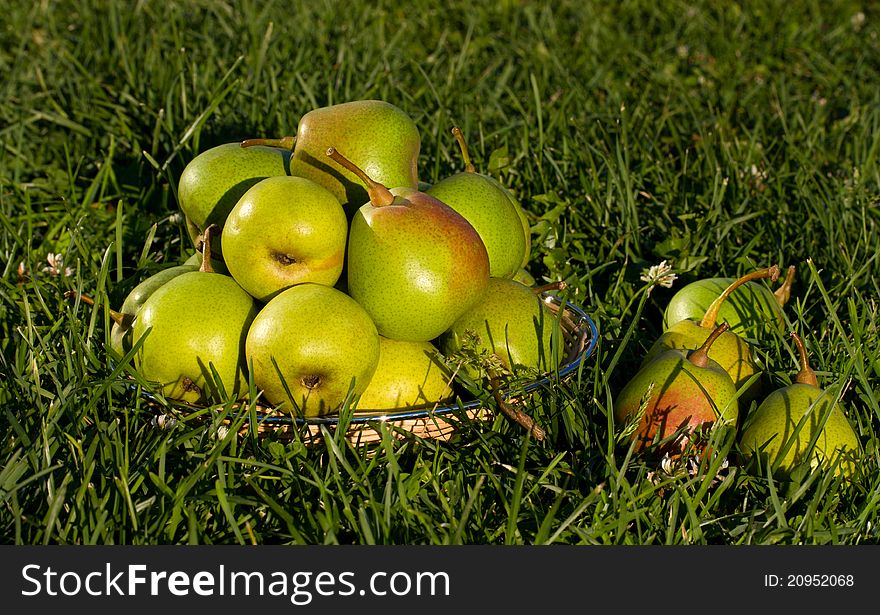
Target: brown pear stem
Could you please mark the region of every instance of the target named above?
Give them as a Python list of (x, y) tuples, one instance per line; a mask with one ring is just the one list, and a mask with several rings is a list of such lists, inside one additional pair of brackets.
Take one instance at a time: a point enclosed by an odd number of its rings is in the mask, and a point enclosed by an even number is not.
[(536, 424), (533, 418), (526, 413), (508, 403), (502, 398), (500, 390), (501, 384), (497, 377), (492, 377), (490, 381), (493, 397), (500, 410), (509, 418), (527, 430), (536, 440), (541, 441), (545, 438), (546, 432)]
[(707, 367), (709, 359), (708, 354), (709, 350), (714, 342), (725, 332), (729, 329), (729, 323), (723, 323), (716, 327), (699, 348), (688, 354), (688, 360), (697, 367)]
[(771, 267), (760, 269), (745, 275), (736, 280), (727, 287), (719, 297), (714, 300), (707, 310), (700, 324), (702, 327), (714, 329), (720, 307), (731, 293), (738, 288), (749, 281), (768, 278), (774, 281), (778, 278), (780, 271), (778, 265), (772, 265)]
[(211, 263), (212, 251), (212, 236), (218, 234), (219, 228), (216, 224), (210, 224), (204, 231), (202, 235), (202, 262), (199, 271), (207, 273), (214, 273), (214, 269)]
[[(106, 308), (111, 319), (119, 326), (128, 326), (132, 321), (134, 316), (119, 312), (110, 308)], [(71, 290), (65, 291), (64, 296), (67, 299), (78, 297), (85, 305), (93, 306), (97, 305), (94, 299), (87, 295), (76, 291)]]
[(392, 204), (394, 200), (394, 196), (388, 188), (382, 184), (375, 181), (367, 175), (364, 171), (336, 150), (334, 147), (329, 147), (326, 154), (338, 164), (357, 176), (367, 187), (368, 195), (373, 206), (380, 207)]
[(568, 288), (567, 282), (563, 281), (556, 281), (544, 285), (536, 286), (531, 287), (532, 291), (537, 295), (541, 294), (548, 291), (560, 291), (564, 290)]
[(795, 332), (791, 332), (791, 336), (798, 350), (800, 366), (800, 370), (796, 377), (796, 382), (802, 384), (806, 384), (818, 387), (818, 381), (815, 373), (809, 365), (808, 357), (804, 343), (801, 339)]
[(296, 137), (294, 136), (287, 136), (280, 138), (252, 138), (243, 140), (239, 145), (244, 148), (255, 146), (263, 146), (276, 147), (292, 151), (295, 145)]
[(460, 148), (465, 166), (465, 172), (472, 173), (476, 173), (476, 169), (471, 161), (468, 148), (460, 128), (456, 126), (452, 128), (452, 133)]
[(774, 291), (774, 295), (780, 306), (784, 306), (788, 301), (791, 294), (791, 290), (794, 280), (796, 269), (794, 265), (788, 267), (786, 276), (781, 286)]

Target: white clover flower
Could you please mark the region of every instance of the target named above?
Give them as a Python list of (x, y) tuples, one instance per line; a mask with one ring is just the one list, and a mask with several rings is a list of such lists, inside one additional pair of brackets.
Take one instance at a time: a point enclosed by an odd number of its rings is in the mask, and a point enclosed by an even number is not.
[(42, 271), (50, 274), (54, 276), (59, 276), (70, 277), (75, 273), (71, 267), (64, 267), (62, 254), (50, 253), (47, 256), (47, 266), (43, 266)]
[(648, 283), (650, 287), (648, 290), (649, 294), (652, 287), (658, 285), (670, 289), (678, 276), (672, 272), (672, 264), (663, 259), (658, 265), (654, 265), (644, 271), (640, 277), (641, 281)]

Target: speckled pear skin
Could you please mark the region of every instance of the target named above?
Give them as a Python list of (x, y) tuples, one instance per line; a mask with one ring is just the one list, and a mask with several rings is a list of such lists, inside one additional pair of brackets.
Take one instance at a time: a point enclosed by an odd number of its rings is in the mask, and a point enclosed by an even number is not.
[[(645, 414), (630, 438), (635, 441), (635, 450), (641, 451), (653, 443), (656, 437), (658, 441), (670, 436), (681, 426), (687, 425), (685, 435), (702, 425), (719, 423), (735, 426), (739, 416), (739, 405), (736, 398), (736, 388), (728, 373), (717, 363), (710, 359), (707, 367), (698, 367), (688, 361), (686, 350), (667, 350), (656, 357), (654, 361), (642, 367), (620, 392), (614, 406), (614, 416), (616, 424), (621, 427), (632, 417), (637, 416), (643, 398), (653, 383), (653, 390), (647, 401)], [(682, 453), (688, 440), (682, 437), (663, 448), (670, 453)], [(711, 354), (716, 350), (713, 344)]]
[[(751, 281), (741, 286), (726, 299), (719, 309), (716, 323), (729, 323), (731, 332), (751, 339), (762, 339), (784, 332), (785, 320), (783, 310), (773, 293), (766, 285), (759, 282)], [(676, 323), (685, 320), (700, 320), (709, 307), (726, 288), (734, 282), (734, 278), (708, 278), (695, 281), (683, 287), (672, 296), (664, 312), (663, 323), (664, 332)]]
[[(265, 401), (279, 408), (300, 416), (311, 417), (326, 415), (337, 411), (346, 398), (352, 385), (355, 395), (363, 392), (375, 372), (379, 359), (379, 334), (365, 310), (350, 297), (332, 287), (311, 283), (303, 283), (284, 290), (266, 304), (255, 319), (247, 335), (246, 355), (256, 387), (262, 390)], [(290, 392), (290, 397), (285, 390), (285, 383)]]
[(415, 342), (399, 341), (381, 337), (379, 338), (380, 349), (378, 365), (369, 384), (360, 397), (358, 404), (358, 411), (401, 409), (414, 406), (444, 402), (452, 397), (451, 376), (448, 369), (438, 357), (440, 352), (431, 342)]
[(435, 339), (484, 295), (489, 279), (489, 259), (485, 246), (474, 228), (460, 214), (430, 195), (406, 188), (395, 188), (390, 191), (395, 197), (393, 204), (383, 206), (363, 205), (353, 219), (350, 227), (347, 266), (349, 294), (369, 313), (381, 335), (392, 339), (410, 341), (429, 341)]
[(146, 278), (133, 288), (124, 301), (119, 311), (122, 315), (127, 317), (124, 323), (114, 323), (111, 329), (111, 348), (120, 355), (127, 353), (132, 348), (132, 332), (136, 316), (142, 306), (152, 294), (167, 282), (182, 274), (198, 270), (200, 264), (185, 264), (166, 268)]
[[(711, 357), (729, 373), (738, 390), (755, 374), (762, 372), (754, 361), (748, 343), (728, 330), (722, 334), (713, 344)], [(671, 327), (658, 338), (646, 354), (641, 365), (645, 366), (666, 350), (673, 349), (692, 350), (700, 347), (712, 333), (712, 329), (701, 326), (697, 321), (685, 320), (677, 323)], [(742, 394), (740, 399), (743, 406), (757, 397), (761, 390), (761, 381), (759, 377)]]
[(328, 190), (305, 178), (286, 176), (268, 178), (256, 184), (244, 194), (229, 214), (222, 235), (225, 262), (233, 278), (252, 296), (265, 303), (279, 292), (295, 284), (311, 282), (332, 286), (337, 282), (343, 269), (348, 229), (347, 219), (340, 203)]
[(180, 177), (178, 189), (178, 202), (189, 223), (201, 231), (212, 223), (222, 227), (228, 214), (244, 193), (257, 182), (267, 177), (289, 175), (290, 151), (280, 148), (261, 146), (241, 147), (240, 143), (226, 143), (202, 152), (187, 164)]
[(404, 111), (388, 102), (376, 100), (360, 100), (314, 109), (303, 115), (299, 123), (290, 167), (292, 175), (308, 178), (329, 190), (343, 204), (350, 216), (362, 204), (368, 200), (368, 195), (364, 184), (353, 174), (335, 164), (326, 157), (328, 147), (335, 147), (376, 181), (388, 187), (418, 188), (417, 165), (420, 148), (420, 136), (416, 125)]
[(490, 177), (472, 172), (461, 172), (444, 179), (432, 186), (427, 192), (445, 203), (468, 220), (478, 233), (486, 246), (489, 257), (491, 277), (512, 278), (521, 267), (526, 249), (521, 220), (513, 202), (502, 185)]
[(561, 363), (560, 352), (555, 352), (551, 342), (556, 318), (532, 289), (518, 282), (502, 278), (491, 278), (485, 296), (455, 322), (440, 338), (440, 348), (446, 356), (460, 351), (468, 331), (478, 336), (478, 347), (494, 353), (506, 368), (514, 373), (524, 368), (546, 371)]
[[(829, 411), (829, 406), (835, 403), (836, 397), (834, 389), (825, 390), (808, 384), (795, 383), (770, 393), (758, 407), (740, 437), (740, 449), (748, 459), (758, 454), (774, 466), (778, 477), (787, 477), (795, 465), (809, 461), (827, 468), (837, 461), (836, 457), (842, 456), (835, 473), (851, 476), (855, 469), (855, 461), (861, 449), (859, 439), (840, 406), (835, 404)], [(811, 455), (807, 450), (809, 443), (821, 425), (824, 416), (829, 412), (827, 421), (822, 429)], [(795, 437), (796, 425), (808, 414), (806, 422)], [(792, 437), (796, 438), (786, 453), (782, 450)]]
[(520, 267), (522, 268), (526, 267), (530, 259), (531, 253), (531, 230), (528, 218), (520, 203), (509, 190), (505, 187), (497, 180), (490, 176), (488, 178), (500, 186), (513, 205), (516, 211), (521, 223), (524, 240), (524, 255)]
[[(194, 271), (177, 276), (156, 290), (143, 305), (137, 316), (132, 337), (136, 342), (149, 330), (148, 334), (135, 356), (135, 367), (145, 379), (157, 383), (162, 393), (169, 398), (194, 403), (218, 402), (225, 398), (236, 399), (246, 395), (248, 390), (244, 366), (244, 342), (249, 327), (257, 312), (255, 301), (231, 277), (222, 274)], [(224, 386), (222, 392), (213, 387), (210, 367), (212, 363)]]

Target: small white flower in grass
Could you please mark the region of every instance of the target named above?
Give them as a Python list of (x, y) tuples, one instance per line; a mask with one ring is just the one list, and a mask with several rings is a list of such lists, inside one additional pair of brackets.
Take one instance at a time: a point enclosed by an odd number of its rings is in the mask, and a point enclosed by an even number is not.
[(50, 274), (54, 276), (59, 276), (70, 277), (75, 273), (71, 267), (64, 267), (62, 254), (50, 253), (47, 256), (47, 266), (43, 266), (42, 271)]
[(653, 287), (658, 285), (667, 288), (671, 288), (678, 276), (672, 272), (672, 264), (663, 259), (659, 264), (651, 266), (648, 270), (644, 270), (640, 277), (641, 281), (648, 283), (649, 285), (648, 294)]

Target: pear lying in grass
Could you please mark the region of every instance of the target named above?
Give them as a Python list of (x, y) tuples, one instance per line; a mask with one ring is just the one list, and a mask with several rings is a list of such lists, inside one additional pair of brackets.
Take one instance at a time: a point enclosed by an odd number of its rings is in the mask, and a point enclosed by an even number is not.
[(516, 205), (505, 188), (494, 178), (478, 173), (471, 162), (467, 147), (460, 130), (456, 126), (452, 132), (459, 144), (465, 164), (465, 171), (446, 178), (433, 185), (427, 192), (448, 205), (468, 220), (478, 233), (486, 246), (489, 258), (491, 277), (512, 278), (522, 266), (527, 248), (521, 219)]
[[(643, 359), (642, 366), (646, 365), (663, 352), (670, 349), (683, 349), (690, 350), (698, 348), (715, 329), (719, 310), (733, 292), (751, 280), (768, 278), (775, 280), (780, 273), (777, 264), (770, 267), (754, 271), (734, 281), (715, 300), (707, 310), (701, 320), (685, 319), (674, 324), (656, 340)], [(761, 369), (754, 360), (749, 342), (729, 331), (725, 331), (714, 344), (713, 357), (730, 375), (738, 389), (745, 387), (752, 377), (761, 373)], [(745, 404), (759, 396), (761, 386), (760, 375), (742, 392), (741, 403)]]
[[(786, 323), (783, 307), (789, 299), (796, 271), (795, 266), (789, 266), (784, 282), (775, 291), (771, 291), (767, 286), (759, 282), (751, 281), (738, 288), (736, 292), (730, 295), (718, 309), (717, 322), (728, 322), (731, 332), (749, 339), (763, 339), (783, 332)], [(664, 332), (676, 323), (688, 319), (700, 319), (721, 293), (736, 280), (729, 278), (706, 278), (691, 283), (681, 288), (670, 300), (664, 312), (663, 321)]]
[(132, 334), (134, 342), (144, 339), (134, 356), (135, 369), (147, 380), (154, 382), (163, 395), (171, 399), (192, 403), (215, 402), (239, 398), (247, 394), (247, 381), (244, 369), (244, 341), (249, 327), (257, 312), (254, 299), (229, 276), (213, 272), (210, 267), (211, 237), (218, 227), (211, 225), (205, 232), (204, 258), (201, 269), (176, 276), (153, 292), (138, 311)]
[(735, 426), (740, 413), (736, 395), (737, 390), (730, 376), (724, 368), (712, 359), (714, 345), (729, 328), (725, 322), (710, 333), (698, 349), (668, 349), (640, 369), (619, 393), (614, 406), (614, 421), (621, 430), (632, 423), (631, 437), (636, 451), (643, 451), (653, 444), (661, 442), (660, 451), (679, 457), (692, 443), (694, 432), (703, 427), (719, 425)]
[[(187, 164), (180, 177), (178, 188), (178, 199), (179, 205), (186, 218), (191, 236), (197, 231), (203, 231), (212, 223), (222, 228), (229, 213), (244, 193), (253, 185), (267, 177), (288, 175), (290, 152), (280, 148), (270, 147), (244, 147), (239, 143), (226, 143), (200, 153)], [(216, 244), (213, 248), (215, 256), (221, 252)]]
[(378, 365), (369, 384), (360, 397), (358, 404), (358, 410), (387, 410), (441, 403), (452, 397), (450, 375), (446, 366), (438, 359), (439, 351), (430, 342), (416, 342), (398, 341), (380, 337), (379, 341), (380, 349)]
[(765, 463), (769, 462), (774, 473), (779, 477), (788, 476), (794, 467), (808, 461), (813, 465), (825, 468), (835, 467), (835, 472), (848, 476), (852, 474), (861, 449), (859, 439), (836, 400), (836, 390), (821, 390), (815, 373), (810, 367), (806, 350), (800, 337), (791, 333), (799, 354), (800, 370), (792, 384), (770, 393), (761, 403), (746, 426), (740, 438), (740, 448), (746, 458), (761, 456)]
[(437, 337), (483, 296), (489, 281), (489, 260), (485, 246), (472, 225), (453, 209), (428, 194), (404, 187), (390, 189), (374, 180), (335, 149), (331, 147), (326, 153), (333, 161), (360, 177), (362, 182), (369, 187), (369, 201), (358, 210), (351, 223), (347, 253), (347, 285), (349, 294), (367, 311), (382, 336), (402, 341), (429, 341)]
[(256, 184), (245, 193), (229, 214), (223, 231), (224, 259), (231, 275), (242, 287), (261, 302), (266, 302), (279, 292), (295, 284), (311, 282), (332, 286), (337, 282), (343, 269), (348, 229), (347, 219), (340, 203), (329, 191), (312, 181), (301, 177), (286, 176), (268, 178)]
[(296, 416), (315, 417), (337, 412), (350, 393), (354, 396), (361, 394), (370, 382), (379, 360), (379, 336), (373, 323), (364, 309), (350, 297), (332, 287), (311, 283), (303, 283), (291, 287), (274, 296), (260, 311), (247, 334), (246, 355), (254, 383), (269, 403)]

